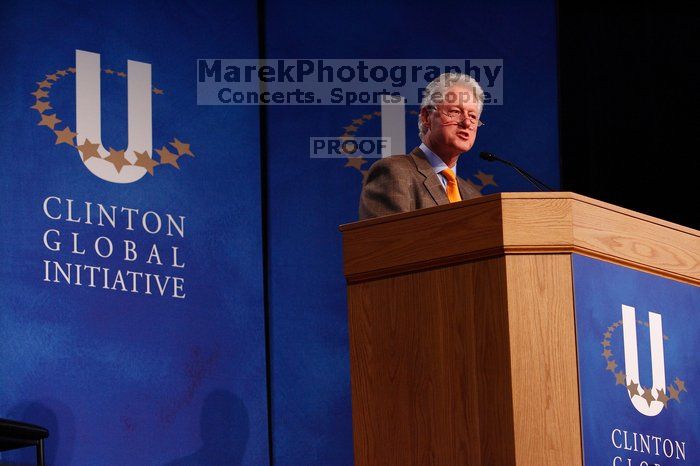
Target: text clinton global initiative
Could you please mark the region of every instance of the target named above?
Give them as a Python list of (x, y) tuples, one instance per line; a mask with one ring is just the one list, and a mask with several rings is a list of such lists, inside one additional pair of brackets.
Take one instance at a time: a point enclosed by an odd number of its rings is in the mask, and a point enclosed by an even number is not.
[[(50, 258), (43, 260), (43, 281), (108, 290), (185, 299), (184, 277), (175, 274), (181, 274), (185, 266), (179, 241), (185, 239), (185, 217), (127, 207), (107, 206), (89, 201), (77, 202), (71, 199), (48, 195), (43, 201), (42, 208), (44, 217), (50, 222), (43, 235), (43, 245)], [(114, 267), (114, 262), (122, 264), (129, 268)]]

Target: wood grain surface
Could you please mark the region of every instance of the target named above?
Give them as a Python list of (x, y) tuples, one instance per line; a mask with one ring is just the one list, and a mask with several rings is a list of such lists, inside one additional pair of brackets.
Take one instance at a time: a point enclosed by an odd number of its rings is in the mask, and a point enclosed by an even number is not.
[(700, 284), (700, 232), (692, 229), (572, 193), (500, 193), (468, 201), (343, 225), (344, 272), (349, 283), (418, 269), (442, 266), (485, 257), (494, 257), (504, 253), (578, 253), (696, 285)]
[(506, 312), (505, 263), (503, 258), (485, 260), (449, 268), (431, 270), (353, 285), (348, 288), (351, 352), (352, 390), (355, 460), (356, 465), (514, 465), (514, 438), (509, 373), (508, 321)]

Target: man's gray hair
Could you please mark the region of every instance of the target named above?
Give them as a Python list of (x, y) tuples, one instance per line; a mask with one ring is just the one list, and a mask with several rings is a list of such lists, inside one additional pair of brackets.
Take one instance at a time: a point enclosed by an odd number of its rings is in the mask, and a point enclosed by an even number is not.
[[(444, 102), (444, 96), (450, 88), (456, 85), (473, 89), (468, 95), (459, 95), (460, 103), (476, 100), (478, 107), (479, 114), (481, 114), (484, 100), (484, 93), (478, 82), (469, 75), (460, 73), (451, 72), (440, 75), (428, 84), (424, 92), (420, 110), (427, 108), (432, 111), (439, 104)], [(423, 124), (420, 112), (418, 121), (419, 135), (421, 141), (426, 132), (426, 129)]]

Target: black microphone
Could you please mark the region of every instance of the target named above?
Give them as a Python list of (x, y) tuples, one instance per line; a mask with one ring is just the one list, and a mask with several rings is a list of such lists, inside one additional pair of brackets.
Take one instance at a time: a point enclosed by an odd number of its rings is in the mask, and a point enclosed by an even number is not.
[(516, 165), (504, 159), (500, 158), (493, 154), (488, 152), (480, 152), (479, 156), (484, 160), (491, 162), (496, 161), (500, 162), (513, 168), (522, 176), (535, 186), (538, 190), (543, 191), (555, 191), (555, 190), (522, 169)]

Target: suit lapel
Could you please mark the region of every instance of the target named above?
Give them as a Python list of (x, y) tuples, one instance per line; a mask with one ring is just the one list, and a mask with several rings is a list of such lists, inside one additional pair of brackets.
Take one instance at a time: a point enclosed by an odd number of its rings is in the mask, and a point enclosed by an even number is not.
[(419, 172), (425, 177), (424, 186), (437, 205), (449, 204), (449, 200), (443, 187), (429, 162), (424, 154), (419, 148), (415, 148), (410, 154)]
[(458, 177), (458, 184), (460, 193), (462, 200), (466, 200), (481, 196), (480, 192), (474, 186), (470, 185), (468, 181), (464, 181), (464, 180)]

